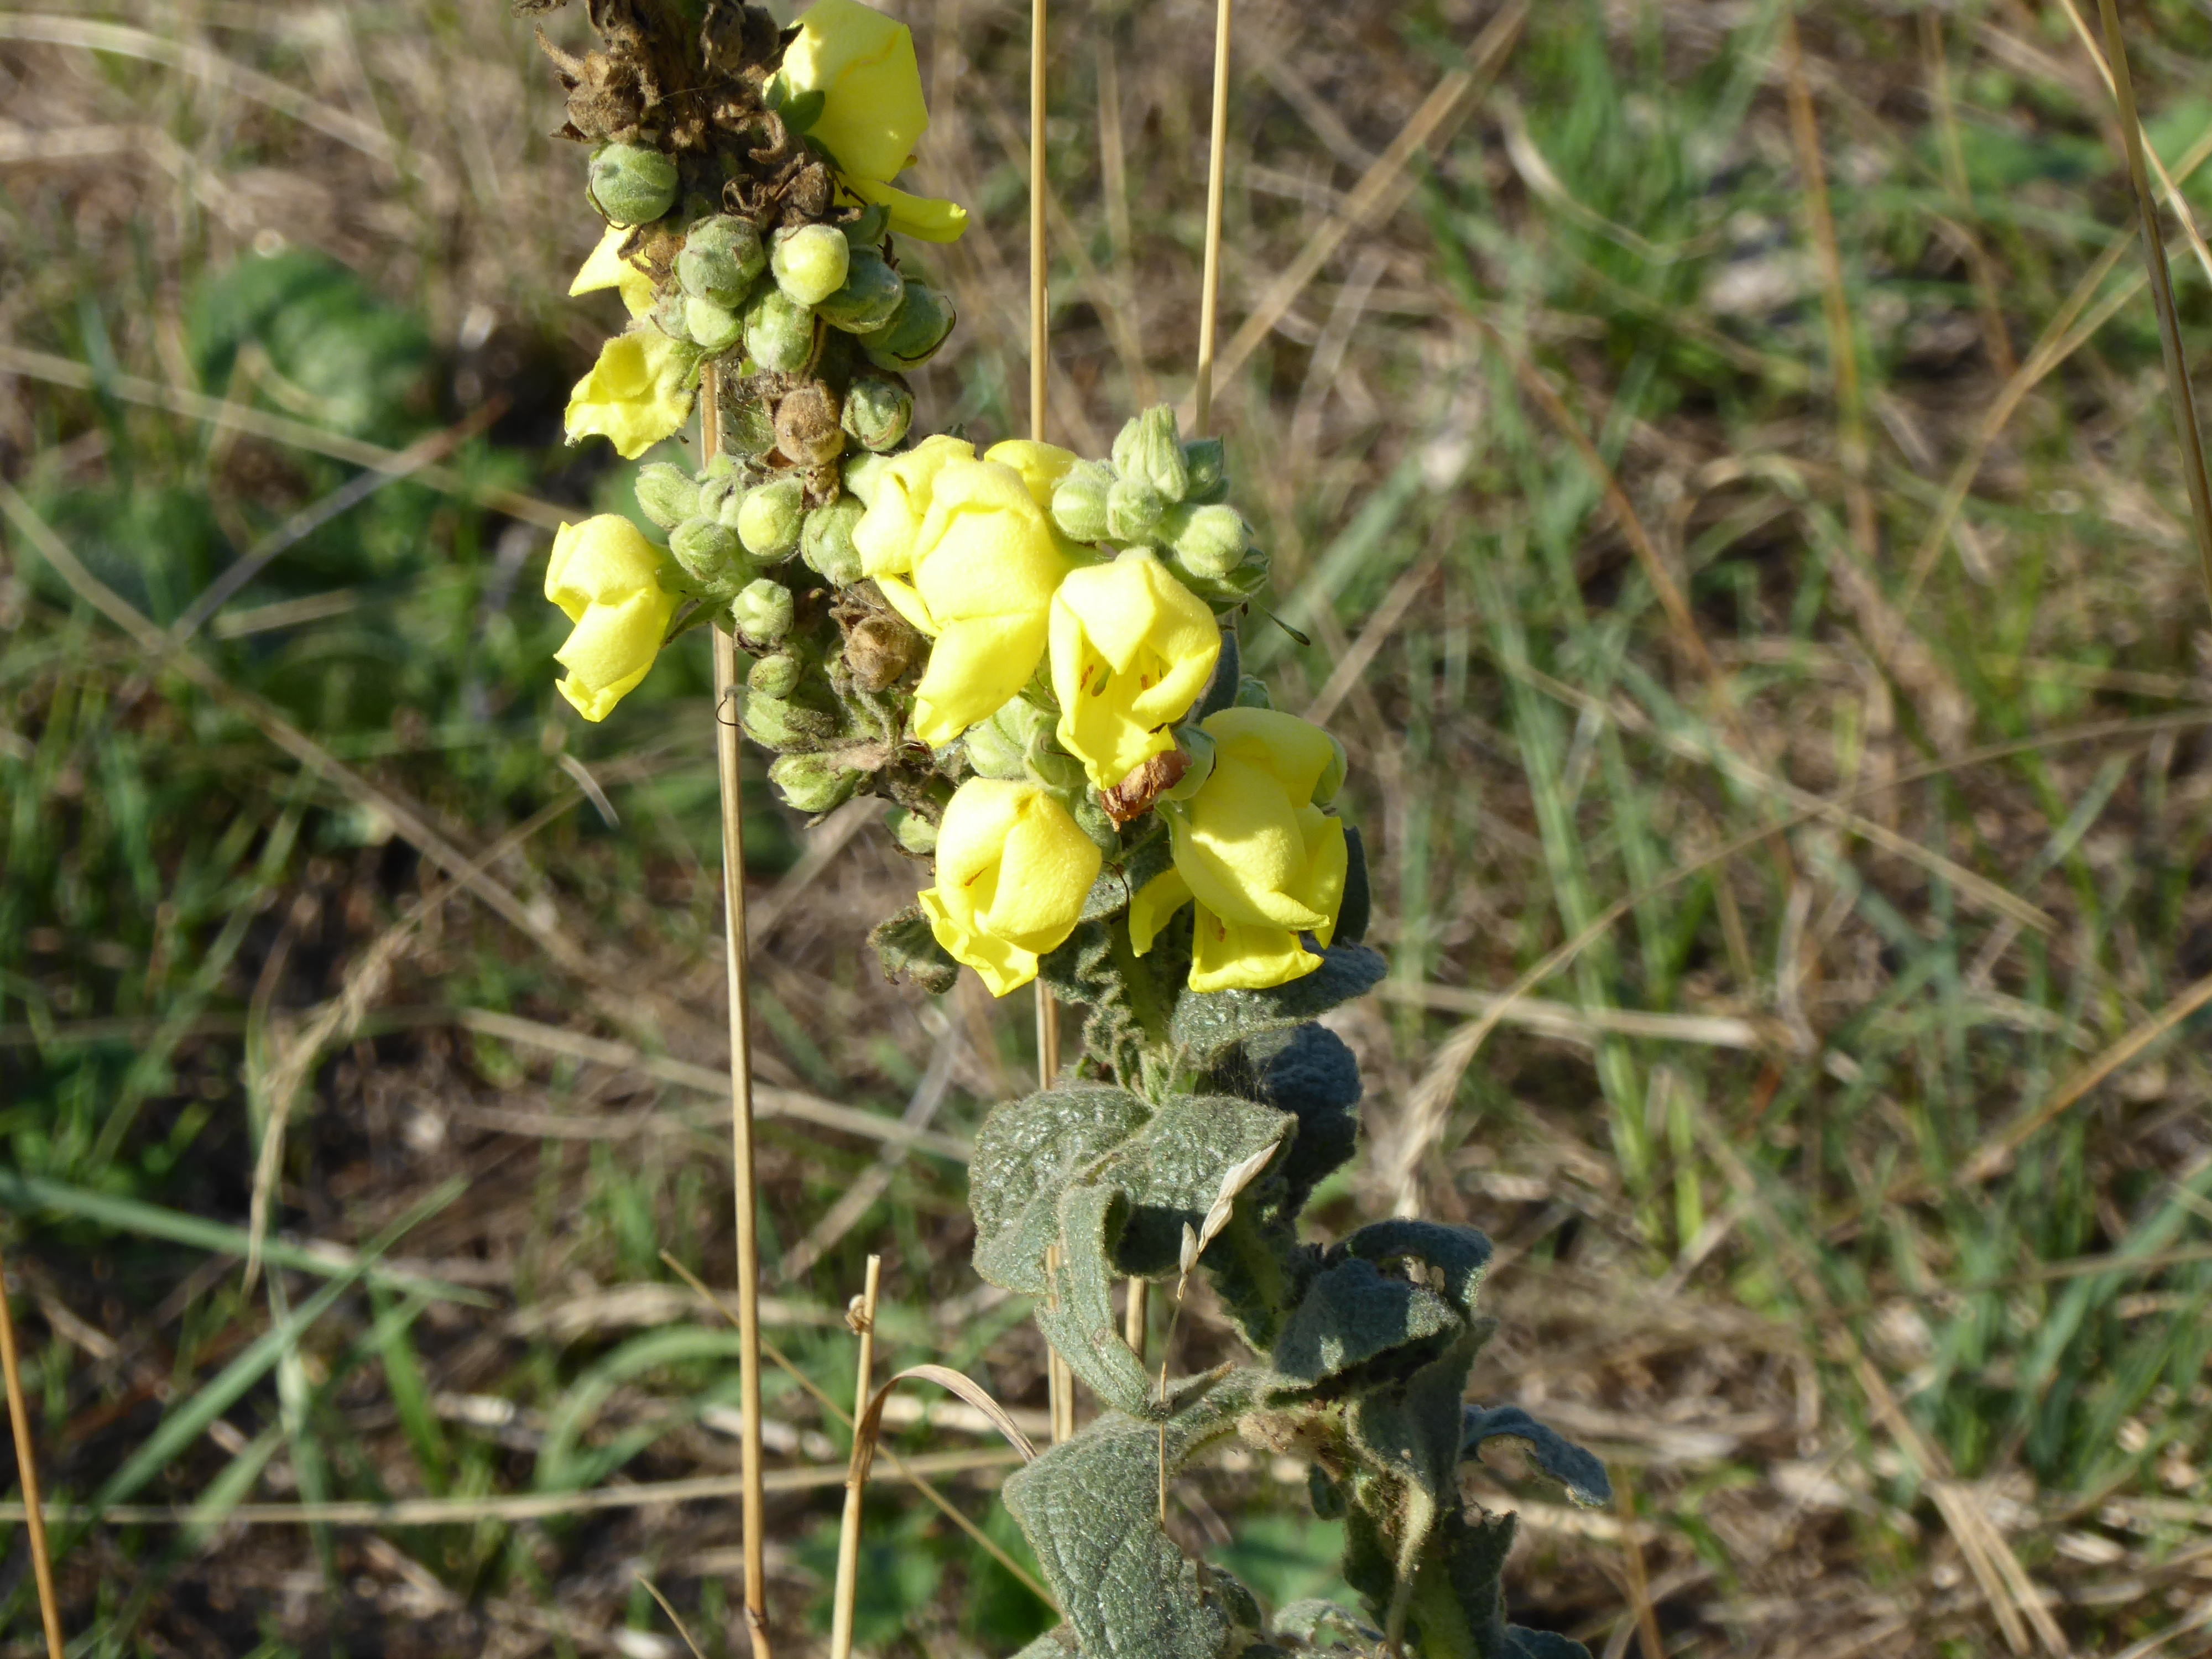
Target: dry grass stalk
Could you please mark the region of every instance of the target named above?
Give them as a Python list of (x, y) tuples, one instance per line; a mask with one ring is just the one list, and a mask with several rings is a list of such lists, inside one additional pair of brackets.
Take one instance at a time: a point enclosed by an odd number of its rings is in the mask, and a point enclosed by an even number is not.
[[(852, 1645), (865, 1481), (861, 1443), (856, 1435), (848, 1477), (841, 1527), (832, 1612), (831, 1659), (849, 1659)], [(871, 1254), (866, 1261), (864, 1290), (848, 1313), (848, 1321), (858, 1337), (854, 1400), (857, 1405), (869, 1401), (872, 1392), (875, 1320), (882, 1257)]]
[[(764, 1510), (761, 1415), (758, 1249), (744, 862), (740, 734), (732, 708), (738, 680), (736, 643), (726, 629), (712, 629), (716, 697), (714, 706), (722, 837), (739, 1343), (743, 1476), (742, 1511), (746, 1621), (756, 1659), (771, 1659), (765, 1595)], [(710, 455), (720, 453), (720, 407), (714, 368), (708, 366), (700, 398), (702, 452)]]
[(21, 1382), (14, 1328), (6, 1295), (4, 1262), (0, 1262), (0, 1371), (4, 1371), (4, 1384), (23, 1499), (24, 1517), (49, 1659), (64, 1659), (65, 1650), (38, 1484), (32, 1428)]
[[(2167, 383), (2178, 436), (2182, 447), (2182, 465), (2191, 507), (2191, 519), (2208, 595), (2212, 595), (2212, 475), (2209, 475), (2165, 248), (2146, 167), (2146, 148), (2134, 98), (2124, 41), (2114, 0), (2100, 0), (2112, 88), (2118, 106), (2130, 175), (2140, 215), (2147, 270), (2157, 317)], [(2194, 224), (2177, 194), (2176, 208), (2195, 241)]]

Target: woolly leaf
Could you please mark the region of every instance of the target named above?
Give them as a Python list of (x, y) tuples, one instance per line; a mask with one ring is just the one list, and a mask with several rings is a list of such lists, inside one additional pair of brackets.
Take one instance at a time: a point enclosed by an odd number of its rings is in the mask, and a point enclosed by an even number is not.
[(1518, 1407), (1503, 1406), (1486, 1409), (1469, 1404), (1463, 1412), (1462, 1455), (1479, 1459), (1480, 1445), (1493, 1438), (1508, 1438), (1522, 1443), (1539, 1471), (1561, 1485), (1573, 1501), (1586, 1507), (1606, 1507), (1613, 1501), (1609, 1478), (1601, 1461), (1587, 1449), (1569, 1441)]
[(1589, 1651), (1584, 1644), (1556, 1632), (1535, 1630), (1515, 1626), (1507, 1628), (1506, 1659), (1590, 1659)]
[(895, 981), (903, 975), (930, 994), (941, 994), (951, 990), (957, 980), (958, 964), (936, 939), (920, 907), (910, 905), (872, 928), (868, 937), (888, 979)]
[(1170, 1477), (1202, 1447), (1230, 1434), (1249, 1392), (1231, 1380), (1158, 1425), (1115, 1413), (1103, 1415), (1074, 1437), (1052, 1448), (1006, 1480), (1003, 1497), (1030, 1543), (1085, 1659), (1218, 1659), (1233, 1638), (1227, 1610), (1202, 1584), (1200, 1565), (1177, 1549), (1161, 1528), (1156, 1504), (1162, 1455)]
[(1292, 1382), (1312, 1389), (1344, 1377), (1347, 1386), (1357, 1386), (1358, 1370), (1384, 1355), (1396, 1358), (1401, 1376), (1431, 1357), (1465, 1327), (1459, 1312), (1432, 1291), (1384, 1273), (1368, 1261), (1350, 1259), (1316, 1274), (1287, 1323), (1271, 1358), (1276, 1371)]
[(969, 1175), (969, 1201), (978, 1227), (974, 1264), (984, 1279), (1004, 1289), (1034, 1295), (1045, 1291), (1044, 1257), (1060, 1230), (1057, 1202), (1068, 1182), (1142, 1127), (1152, 1115), (1142, 1103), (1122, 1089), (1086, 1084), (1055, 1090), (997, 1107), (987, 1115), (977, 1136)]
[(1079, 1659), (1079, 1652), (1075, 1637), (1067, 1626), (1064, 1624), (1055, 1626), (1042, 1634), (1018, 1652), (1015, 1659)]
[(1319, 1646), (1323, 1638), (1342, 1637), (1354, 1643), (1380, 1643), (1383, 1633), (1331, 1601), (1314, 1598), (1292, 1603), (1282, 1608), (1274, 1620), (1274, 1633)]
[(1354, 1156), (1359, 1124), (1358, 1111), (1363, 1091), (1357, 1060), (1343, 1041), (1321, 1024), (1306, 1024), (1290, 1031), (1263, 1034), (1243, 1045), (1249, 1066), (1257, 1070), (1250, 1091), (1260, 1099), (1297, 1117), (1299, 1131), (1280, 1170), (1290, 1191), (1286, 1205), (1292, 1212), (1302, 1209), (1316, 1186)]
[(1330, 1252), (1330, 1261), (1349, 1255), (1376, 1263), (1413, 1259), (1436, 1269), (1443, 1275), (1445, 1293), (1470, 1316), (1492, 1251), (1489, 1240), (1477, 1230), (1413, 1219), (1401, 1218), (1371, 1224), (1358, 1230)]
[(1388, 969), (1382, 957), (1361, 945), (1334, 945), (1324, 952), (1322, 966), (1304, 976), (1267, 990), (1234, 990), (1205, 993), (1185, 990), (1176, 1000), (1170, 1035), (1195, 1064), (1206, 1066), (1217, 1063), (1231, 1046), (1247, 1038), (1305, 1023), (1332, 1008), (1364, 994), (1383, 977)]
[(1116, 1249), (1115, 1266), (1121, 1273), (1159, 1279), (1176, 1272), (1182, 1226), (1200, 1228), (1219, 1189), (1225, 1173), (1266, 1148), (1291, 1141), (1298, 1131), (1294, 1118), (1250, 1100), (1223, 1096), (1183, 1097), (1167, 1102), (1139, 1132), (1119, 1146), (1099, 1166), (1096, 1179), (1117, 1184), (1127, 1193), (1132, 1209)]
[(1242, 679), (1240, 641), (1235, 629), (1224, 627), (1221, 631), (1220, 652), (1212, 680), (1185, 720), (1193, 725), (1233, 705)]
[(1127, 1200), (1117, 1187), (1076, 1183), (1062, 1192), (1058, 1206), (1059, 1268), (1049, 1279), (1046, 1297), (1033, 1310), (1039, 1329), (1078, 1377), (1108, 1403), (1132, 1415), (1146, 1416), (1152, 1407), (1152, 1391), (1142, 1367), (1122, 1339), (1110, 1294), (1115, 1277), (1109, 1259), (1127, 1214)]
[(1350, 945), (1363, 945), (1370, 925), (1371, 908), (1371, 884), (1361, 831), (1356, 827), (1347, 824), (1345, 830), (1347, 856), (1347, 871), (1333, 942)]

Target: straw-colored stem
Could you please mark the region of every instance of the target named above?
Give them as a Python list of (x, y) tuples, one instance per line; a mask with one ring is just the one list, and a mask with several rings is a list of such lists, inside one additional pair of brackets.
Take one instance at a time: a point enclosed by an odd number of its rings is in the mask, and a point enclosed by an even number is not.
[(36, 1472), (32, 1429), (21, 1381), (14, 1329), (6, 1296), (4, 1262), (0, 1262), (0, 1373), (4, 1373), (5, 1391), (24, 1502), (26, 1526), (49, 1659), (64, 1659), (65, 1650)]
[[(865, 1481), (860, 1478), (862, 1449), (856, 1436), (843, 1506), (836, 1571), (830, 1649), (831, 1659), (849, 1659), (852, 1646)], [(867, 1257), (863, 1291), (848, 1316), (859, 1339), (854, 1400), (855, 1418), (863, 1412), (873, 1392), (872, 1372), (875, 1323), (881, 1263), (879, 1255)]]
[[(744, 866), (740, 735), (736, 705), (738, 665), (736, 643), (726, 625), (713, 627), (714, 705), (722, 832), (740, 1376), (742, 1504), (745, 1617), (756, 1659), (772, 1659), (765, 1598), (763, 1468), (758, 1296), (759, 1277)], [(716, 368), (710, 363), (702, 374), (700, 395), (702, 450), (708, 459), (720, 452), (720, 422)]]
[(2190, 500), (2203, 576), (2209, 593), (2212, 595), (2212, 478), (2208, 478), (2203, 446), (2180, 332), (2168, 264), (2146, 165), (2145, 152), (2116, 0), (2100, 0), (2100, 17), (2131, 183), (2136, 198), (2173, 418), (2182, 448), (2182, 467)]
[(1231, 15), (1231, 0), (1218, 0), (1206, 227), (1204, 242), (1199, 347), (1194, 398), (1195, 432), (1202, 437), (1210, 430), (1217, 320), (1222, 223), (1224, 210)]

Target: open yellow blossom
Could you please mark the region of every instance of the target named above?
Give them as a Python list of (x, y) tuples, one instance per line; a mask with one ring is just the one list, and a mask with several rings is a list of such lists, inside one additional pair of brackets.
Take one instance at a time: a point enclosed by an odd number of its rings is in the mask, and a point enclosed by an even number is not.
[(609, 437), (623, 459), (635, 459), (680, 429), (690, 416), (694, 393), (683, 384), (691, 367), (691, 351), (648, 324), (608, 340), (592, 371), (574, 389), (566, 412), (566, 432), (570, 443), (595, 434)]
[(1093, 787), (1109, 790), (1148, 758), (1176, 746), (1168, 727), (1188, 711), (1212, 678), (1220, 651), (1220, 634), (1211, 609), (1189, 592), (1148, 548), (1129, 548), (1110, 563), (1073, 571), (1064, 580), (1054, 599), (1048, 624), (1052, 682), (1061, 708), (1057, 733), (1060, 744), (1083, 763)]
[(933, 748), (942, 747), (997, 711), (1028, 683), (1045, 653), (1049, 605), (1068, 568), (1048, 520), (1018, 471), (1001, 463), (975, 459), (971, 445), (935, 436), (883, 468), (873, 483), (874, 499), (852, 532), (865, 574), (873, 579), (889, 603), (933, 642), (929, 662), (915, 693), (914, 735)]
[(617, 289), (629, 313), (634, 318), (643, 318), (653, 307), (657, 290), (649, 273), (621, 257), (621, 248), (633, 233), (629, 228), (611, 226), (578, 272), (568, 293), (573, 297), (611, 288)]
[(544, 592), (575, 626), (555, 659), (569, 671), (556, 688), (586, 720), (601, 721), (650, 669), (663, 642), (678, 599), (659, 586), (661, 552), (624, 516), (606, 514), (559, 527), (549, 562)]
[(946, 808), (937, 833), (937, 884), (918, 896), (936, 939), (957, 959), (977, 970), (994, 995), (1002, 996), (1036, 977), (1039, 957), (1060, 945), (1073, 931), (1103, 860), (1100, 850), (1056, 799), (1033, 782), (975, 778), (963, 783)]
[(1333, 937), (1349, 862), (1342, 823), (1312, 804), (1314, 793), (1337, 764), (1337, 748), (1323, 730), (1292, 715), (1267, 709), (1233, 708), (1209, 716), (1200, 726), (1217, 745), (1212, 772), (1188, 803), (1164, 805), (1172, 838), (1174, 866), (1138, 891), (1128, 911), (1133, 945), (1139, 956), (1147, 953), (1167, 919), (1186, 902), (1195, 902), (1191, 988), (1200, 992), (1279, 986), (1318, 969), (1322, 958), (1304, 948), (1298, 935), (1310, 931), (1325, 945)]
[(806, 135), (830, 153), (842, 185), (854, 198), (885, 208), (890, 229), (926, 241), (951, 242), (965, 230), (967, 210), (950, 201), (920, 197), (895, 188), (890, 181), (913, 161), (913, 149), (928, 124), (912, 34), (907, 27), (854, 0), (817, 0), (798, 19), (799, 33), (786, 51), (782, 70), (794, 93), (822, 92), (825, 104)]

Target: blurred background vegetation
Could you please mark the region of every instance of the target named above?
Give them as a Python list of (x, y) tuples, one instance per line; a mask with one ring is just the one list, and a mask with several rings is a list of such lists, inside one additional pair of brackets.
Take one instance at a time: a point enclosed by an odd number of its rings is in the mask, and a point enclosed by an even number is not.
[[(1620, 1656), (2212, 1652), (2212, 658), (2115, 120), (2066, 0), (1830, 0), (1798, 22), (1778, 0), (1245, 1), (1238, 6), (1220, 420), (1290, 633), (1249, 624), (1279, 699), (1345, 737), (1394, 977), (1335, 1024), (1366, 1070), (1368, 1146), (1324, 1221), (1414, 1204), (1498, 1240), (1481, 1399), (1525, 1403), (1606, 1455), (1625, 1493), (1620, 1514), (1572, 1513), (1506, 1469), (1470, 1475), (1470, 1499), (1522, 1510), (1516, 1614)], [(87, 1655), (681, 1653), (662, 1595), (708, 1655), (739, 1653), (733, 1344), (661, 1253), (719, 1287), (732, 1276), (708, 665), (695, 635), (600, 728), (556, 702), (541, 560), (561, 514), (629, 507), (627, 468), (558, 444), (560, 406), (619, 310), (562, 296), (597, 233), (531, 32), (494, 0), (36, 0), (0, 12), (0, 474), (20, 495), (0, 542), (0, 1215), (70, 1614)], [(772, 1340), (835, 1401), (852, 1386), (842, 1310), (869, 1249), (885, 1253), (885, 1359), (960, 1366), (1037, 1422), (1043, 1356), (1023, 1310), (972, 1279), (961, 1156), (981, 1114), (1029, 1073), (1028, 1008), (884, 986), (861, 938), (917, 881), (863, 805), (805, 826), (750, 795)], [(1134, 0), (1054, 8), (1054, 436), (1096, 453), (1133, 406), (1185, 394), (1194, 344), (1210, 6)], [(932, 97), (921, 185), (970, 204), (975, 228), (926, 260), (965, 310), (956, 347), (920, 379), (925, 419), (996, 436), (1024, 424), (1024, 5), (905, 0)], [(884, 1654), (1005, 1655), (1048, 1621), (1020, 1583), (900, 1486), (872, 1508), (860, 1640)], [(1249, 1455), (1183, 1481), (1171, 1525), (1278, 1603), (1331, 1583), (1335, 1529)], [(772, 1372), (772, 1598), (793, 1652), (817, 1639), (846, 1439), (836, 1417)], [(2148, 131), (2200, 219), (2212, 218), (2212, 12), (2199, 0), (2128, 4)], [(896, 1437), (1018, 1561), (978, 1419), (941, 1409)], [(38, 1650), (19, 1510), (0, 1521), (0, 1653)], [(2212, 258), (2174, 238), (2184, 323), (2203, 341)], [(1226, 1339), (1194, 1303), (1176, 1364), (1201, 1366)], [(264, 1159), (264, 1272), (243, 1272)], [(320, 1504), (429, 1504), (371, 1525)]]

